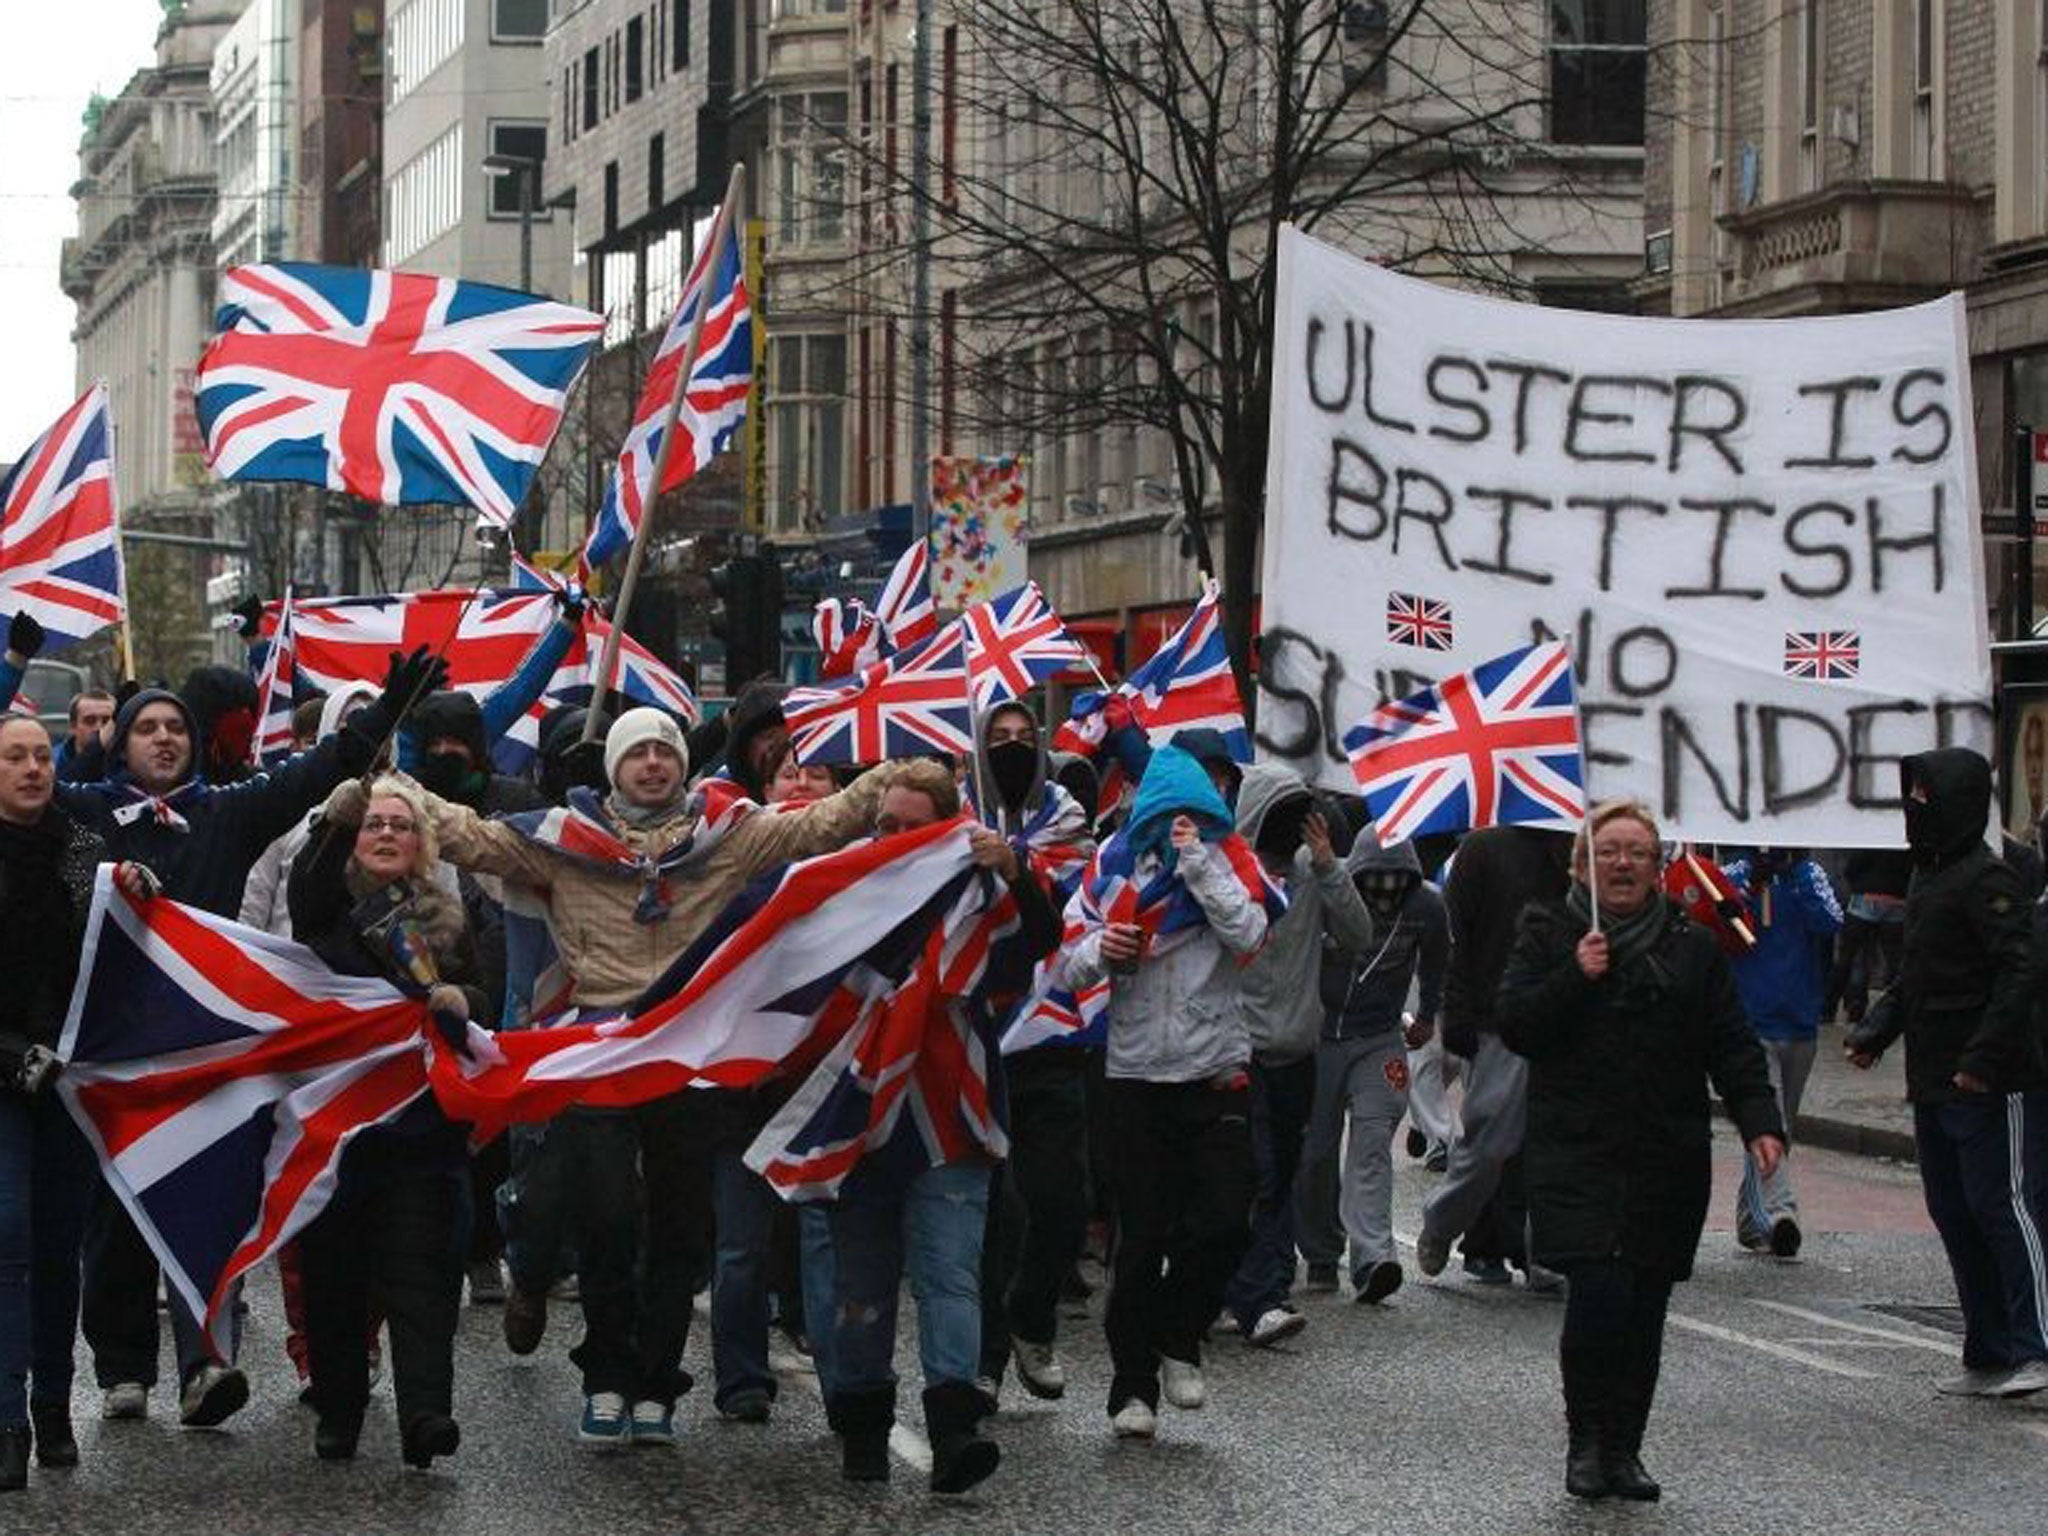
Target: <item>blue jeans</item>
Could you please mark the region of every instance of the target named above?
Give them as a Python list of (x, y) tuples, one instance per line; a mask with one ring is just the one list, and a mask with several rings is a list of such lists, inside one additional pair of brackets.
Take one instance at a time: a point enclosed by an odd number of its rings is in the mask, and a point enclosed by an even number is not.
[(73, 1355), (80, 1299), (80, 1253), (84, 1222), (98, 1174), (95, 1157), (54, 1094), (31, 1099), (0, 1089), (0, 1427), (25, 1424), (31, 1390), (36, 1401), (68, 1406), (73, 1378)]
[(744, 1165), (742, 1146), (723, 1146), (714, 1154), (713, 1203), (715, 1222), (715, 1263), (710, 1306), (716, 1406), (724, 1408), (736, 1393), (749, 1389), (764, 1390), (772, 1399), (778, 1387), (768, 1361), (768, 1270), (774, 1218), (782, 1200), (765, 1180)]
[(836, 1266), (828, 1206), (814, 1203), (801, 1206), (798, 1213), (799, 1248), (805, 1322), (811, 1345), (813, 1366), (818, 1377), (821, 1393), (829, 1400), (836, 1387), (832, 1348), (835, 1323)]
[(1247, 1336), (1261, 1315), (1287, 1301), (1296, 1272), (1295, 1190), (1297, 1173), (1303, 1163), (1304, 1141), (1313, 1105), (1317, 1103), (1317, 1058), (1313, 1055), (1297, 1061), (1269, 1065), (1255, 1061), (1248, 1066), (1251, 1089), (1250, 1120), (1256, 1194), (1249, 1245), (1224, 1295), (1224, 1303), (1235, 1315)]
[(980, 1269), (991, 1169), (984, 1161), (949, 1163), (919, 1172), (897, 1196), (863, 1196), (828, 1208), (835, 1265), (831, 1390), (851, 1395), (893, 1387), (898, 1297), (907, 1262), (910, 1286), (917, 1303), (921, 1363), (926, 1388), (945, 1383), (973, 1383), (978, 1369), (980, 1345)]

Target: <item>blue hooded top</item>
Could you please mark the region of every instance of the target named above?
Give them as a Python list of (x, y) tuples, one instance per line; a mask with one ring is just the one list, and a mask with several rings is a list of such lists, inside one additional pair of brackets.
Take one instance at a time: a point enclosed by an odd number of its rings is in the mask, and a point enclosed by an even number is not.
[(1197, 759), (1185, 751), (1170, 745), (1155, 749), (1137, 788), (1123, 835), (1135, 854), (1155, 853), (1171, 866), (1173, 851), (1168, 837), (1174, 816), (1185, 813), (1197, 822), (1203, 842), (1220, 842), (1235, 829), (1230, 810)]

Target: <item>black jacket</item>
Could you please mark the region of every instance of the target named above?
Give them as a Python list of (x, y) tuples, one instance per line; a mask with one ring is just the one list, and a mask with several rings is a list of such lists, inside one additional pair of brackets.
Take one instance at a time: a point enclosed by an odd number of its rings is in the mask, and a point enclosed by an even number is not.
[(1496, 827), (1473, 832), (1459, 846), (1443, 891), (1452, 947), (1445, 983), (1442, 1038), (1446, 1049), (1468, 1058), (1476, 1052), (1479, 1036), (1494, 1032), (1493, 1004), (1523, 909), (1532, 901), (1562, 898), (1568, 884), (1569, 835), (1522, 827)]
[(1744, 1016), (1729, 965), (1710, 934), (1666, 901), (1663, 924), (1650, 948), (1595, 982), (1584, 978), (1574, 952), (1587, 926), (1559, 900), (1527, 910), (1500, 985), (1494, 1017), (1504, 1044), (1529, 1059), (1528, 1124), (1523, 1153), (1535, 1259), (1556, 1268), (1616, 1257), (1673, 1280), (1690, 1276), (1711, 1188), (1709, 1079), (1726, 1102), (1745, 1140), (1784, 1133), (1763, 1049)]
[(24, 1043), (54, 1047), (58, 1041), (77, 974), (97, 865), (106, 857), (102, 840), (52, 805), (32, 827), (0, 822), (0, 979), (0, 1032)]
[[(1948, 747), (1901, 760), (1915, 870), (1908, 896), (1901, 975), (1850, 1039), (1854, 1046), (1878, 1055), (1903, 1032), (1906, 1042), (1908, 1096), (1916, 1102), (1941, 1102), (1961, 1097), (1952, 1080), (1958, 1070), (1977, 1076), (1998, 1094), (2048, 1086), (2031, 992), (2035, 970), (2021, 878), (1984, 844), (1991, 794), (1991, 768), (1981, 754)], [(1923, 802), (1911, 798), (1916, 785), (1927, 795)]]

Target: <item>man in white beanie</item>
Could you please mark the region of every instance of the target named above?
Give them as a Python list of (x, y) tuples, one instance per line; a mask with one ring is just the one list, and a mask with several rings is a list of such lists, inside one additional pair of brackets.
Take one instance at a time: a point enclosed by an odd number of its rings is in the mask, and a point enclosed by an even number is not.
[[(565, 806), (493, 819), (429, 795), (427, 803), (446, 862), (528, 887), (543, 901), (579, 1019), (620, 1013), (673, 964), (751, 877), (787, 861), (830, 851), (868, 833), (883, 790), (873, 771), (839, 793), (799, 809), (771, 812), (746, 799), (688, 788), (689, 752), (678, 722), (661, 710), (635, 707), (612, 724), (602, 750), (609, 793), (573, 788)], [(690, 1384), (680, 1365), (695, 1291), (711, 1268), (710, 1180), (715, 1125), (686, 1092), (627, 1111), (569, 1110), (550, 1127), (552, 1161), (574, 1191), (581, 1215), (579, 1288), (587, 1335), (572, 1355), (582, 1371), (586, 1406), (578, 1436), (599, 1449), (634, 1443), (672, 1444), (674, 1402)], [(544, 1297), (517, 1284), (507, 1301), (506, 1332), (537, 1344), (545, 1320)]]

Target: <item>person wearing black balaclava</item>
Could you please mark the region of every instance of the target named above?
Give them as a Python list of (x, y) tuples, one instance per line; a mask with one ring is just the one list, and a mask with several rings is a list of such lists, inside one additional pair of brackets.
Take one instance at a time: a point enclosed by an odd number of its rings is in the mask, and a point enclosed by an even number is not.
[(2042, 1230), (2048, 1221), (2048, 1064), (2035, 991), (2039, 967), (2048, 963), (2048, 911), (2033, 909), (2031, 934), (2019, 876), (1987, 846), (1993, 776), (1986, 758), (1965, 748), (1945, 748), (1901, 760), (1904, 821), (1915, 868), (1908, 895), (1900, 976), (1849, 1034), (1844, 1050), (1852, 1064), (1866, 1069), (1903, 1033), (1907, 1046), (1906, 1076), (1925, 1202), (1950, 1260), (1964, 1321), (1963, 1372), (1936, 1388), (1950, 1396), (2017, 1397), (2048, 1389), (2048, 1262), (2044, 1262)]
[[(1082, 1250), (1089, 1212), (1087, 1078), (1094, 1052), (1089, 1045), (1056, 1038), (1004, 1057), (1009, 1093), (1011, 1149), (991, 1191), (982, 1259), (981, 1389), (992, 1398), (1012, 1357), (1025, 1390), (1042, 1399), (1059, 1399), (1065, 1390), (1064, 1368), (1056, 1352), (1057, 1306), (1063, 1281)], [(1015, 701), (998, 705), (981, 718), (973, 767), (974, 808), (983, 822), (1002, 834), (1019, 854), (1020, 888), (1027, 882), (1058, 912), (1094, 843), (1087, 833), (1088, 812), (1050, 777), (1040, 724), (1027, 706)], [(1025, 997), (990, 999), (1004, 1026)]]
[(252, 751), (260, 697), (254, 681), (246, 671), (209, 664), (192, 670), (179, 693), (196, 718), (202, 745), (200, 768), (207, 781), (216, 785), (235, 783), (253, 775)]

